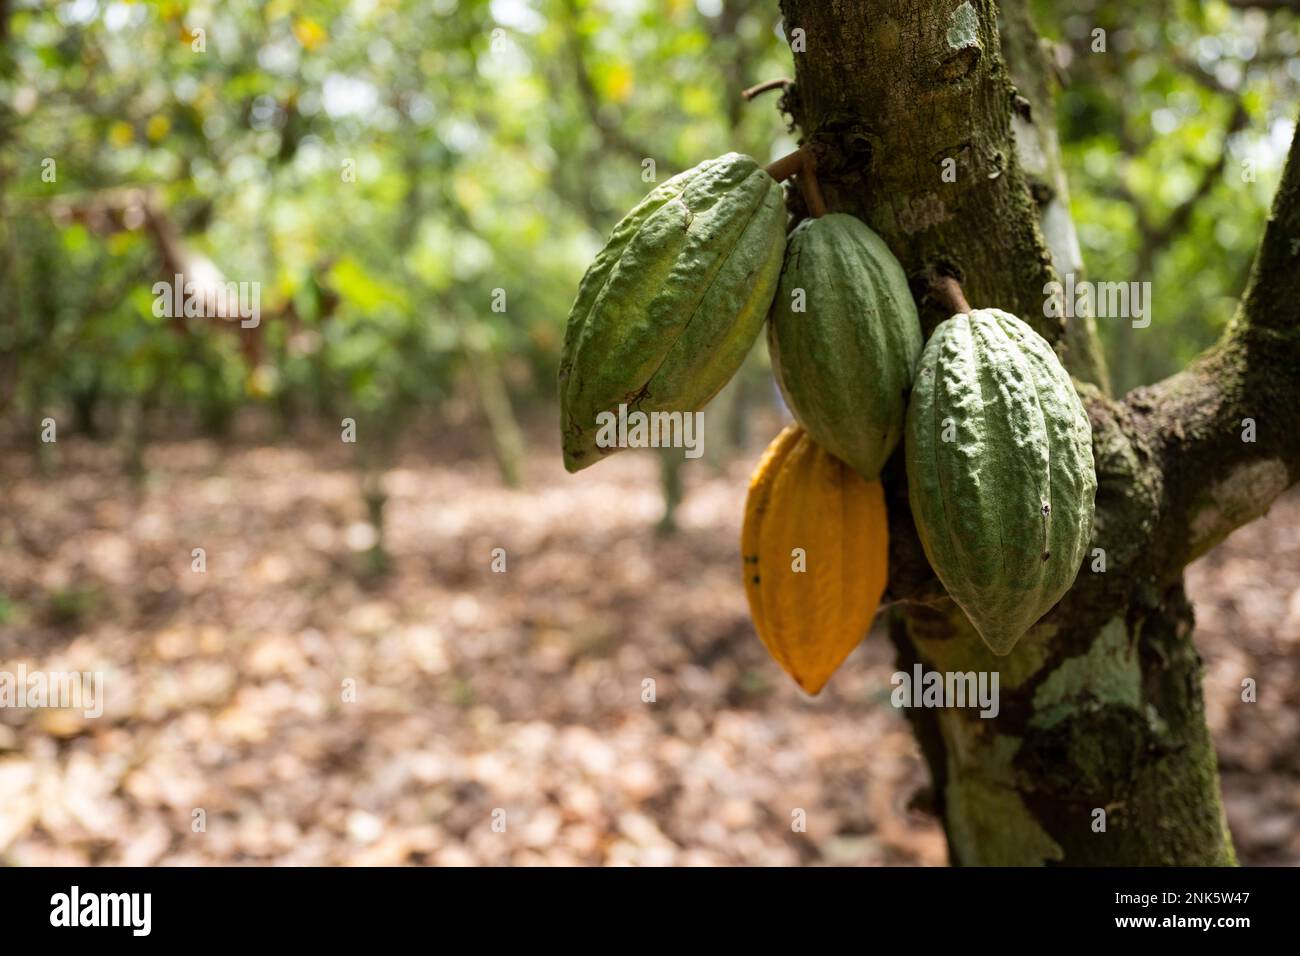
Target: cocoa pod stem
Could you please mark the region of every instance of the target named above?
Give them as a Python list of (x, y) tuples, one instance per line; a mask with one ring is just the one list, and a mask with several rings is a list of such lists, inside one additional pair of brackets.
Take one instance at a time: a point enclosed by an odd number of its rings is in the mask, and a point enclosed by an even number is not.
[(766, 172), (780, 183), (793, 176), (797, 176), (796, 182), (812, 217), (820, 218), (828, 212), (816, 174), (816, 157), (813, 149), (808, 143), (793, 152), (776, 160), (764, 167)]
[(958, 280), (951, 276), (941, 275), (934, 279), (932, 286), (933, 291), (936, 297), (947, 309), (951, 314), (968, 313), (972, 311)]
[(763, 168), (774, 179), (779, 182), (783, 182), (803, 169), (806, 161), (805, 157), (810, 150), (806, 145), (770, 163)]
[(812, 217), (819, 218), (827, 214), (827, 209), (816, 174), (816, 163), (813, 154), (808, 152), (805, 165), (798, 175), (797, 183), (804, 197), (805, 202)]

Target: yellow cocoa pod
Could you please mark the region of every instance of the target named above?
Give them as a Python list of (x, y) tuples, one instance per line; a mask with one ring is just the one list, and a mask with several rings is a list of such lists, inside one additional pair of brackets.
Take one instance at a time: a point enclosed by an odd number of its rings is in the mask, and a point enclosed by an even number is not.
[(868, 480), (817, 445), (797, 423), (784, 429), (765, 451), (750, 482), (741, 539), (744, 581), (750, 610), (759, 637), (778, 664), (809, 694), (816, 694), (868, 631), (887, 581), (888, 532), (882, 484)]

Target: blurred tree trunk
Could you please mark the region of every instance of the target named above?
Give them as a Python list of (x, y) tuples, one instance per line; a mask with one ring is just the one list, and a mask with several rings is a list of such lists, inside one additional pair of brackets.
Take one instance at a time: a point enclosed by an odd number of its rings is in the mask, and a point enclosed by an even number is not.
[[(493, 347), (484, 333), (474, 322), (459, 317), (452, 301), (441, 303), (450, 317), (479, 407), (489, 430), (493, 451), (503, 484), (511, 488), (521, 488), (526, 480), (526, 441), (510, 398), (509, 387)], [(402, 255), (403, 269), (410, 285), (426, 296), (431, 294), (426, 283), (407, 265), (407, 254), (414, 243), (426, 208), (424, 184), (427, 173), (423, 151), (426, 147), (419, 126), (411, 116), (408, 96), (400, 94), (394, 97), (404, 139), (403, 170), (406, 183), (406, 196), (394, 243)], [(470, 235), (475, 231), (470, 216), (448, 193), (443, 198), (454, 221)], [(411, 77), (412, 87), (419, 88), (420, 77)]]
[[(1045, 317), (1045, 284), (1080, 266), (1061, 209), (1047, 210), (1064, 186), (1053, 136), (1038, 127), (1052, 116), (1040, 47), (1023, 0), (1004, 3), (1004, 42), (992, 0), (958, 4), (950, 0), (824, 3), (813, 0), (782, 0), (786, 36), (805, 42), (794, 54), (797, 83), (783, 101), (817, 155), (828, 206), (860, 216), (885, 239), (911, 276), (927, 334), (946, 316), (927, 293), (934, 274), (956, 274), (975, 307), (998, 307), (1019, 315), (1053, 344), (1077, 380), (1092, 422), (1098, 485), (1093, 541), (1074, 588), (1004, 659), (991, 656), (929, 570), (912, 524), (900, 449), (885, 472), (891, 531), (891, 596), (904, 610), (891, 622), (901, 669), (997, 672), (1001, 710), (989, 720), (973, 709), (907, 709), (934, 780), (934, 809), (942, 819), (954, 864), (1223, 864), (1235, 861), (1220, 799), (1215, 755), (1205, 723), (1201, 671), (1182, 583), (1183, 566), (1266, 508), (1300, 473), (1300, 272), (1286, 236), (1300, 235), (1300, 162), (1293, 151), (1247, 292), (1224, 340), (1182, 374), (1116, 401), (1105, 393), (1105, 372), (1087, 323)], [(1028, 170), (1023, 157), (1031, 144), (1045, 154)], [(1256, 422), (1254, 441), (1243, 441), (1243, 418)], [(956, 182), (944, 180), (948, 158), (956, 162)]]
[(657, 452), (660, 462), (660, 480), (664, 503), (664, 510), (655, 530), (661, 535), (671, 535), (677, 531), (676, 510), (681, 502), (683, 495), (682, 471), (684, 460), (682, 449), (674, 448), (662, 448)]
[[(1044, 45), (1033, 24), (1028, 0), (1006, 0), (998, 4), (1002, 47), (1010, 76), (1018, 94), (1010, 117), (1017, 159), (1037, 209), (1040, 228), (1055, 270), (1059, 276), (1073, 275), (1076, 282), (1085, 281), (1084, 264), (1074, 222), (1069, 209), (1069, 189), (1060, 151), (1055, 104), (1052, 93), (1052, 68)], [(1070, 373), (1109, 392), (1110, 378), (1089, 300), (1089, 313), (1066, 324), (1066, 355), (1071, 362)]]
[(469, 367), (481, 409), (489, 426), (493, 451), (503, 484), (511, 489), (523, 487), (526, 461), (526, 444), (522, 430), (515, 416), (504, 377), (496, 357), (477, 330), (460, 321), (462, 349)]
[(94, 440), (100, 437), (97, 415), (99, 405), (103, 394), (102, 377), (98, 369), (92, 373), (89, 381), (77, 384), (72, 388), (70, 396), (73, 414), (73, 431)]
[(151, 414), (158, 402), (159, 385), (156, 379), (137, 394), (127, 399), (124, 409), (124, 421), (121, 430), (124, 470), (131, 482), (134, 494), (142, 494), (145, 479), (147, 475), (146, 454), (149, 441), (149, 422)]

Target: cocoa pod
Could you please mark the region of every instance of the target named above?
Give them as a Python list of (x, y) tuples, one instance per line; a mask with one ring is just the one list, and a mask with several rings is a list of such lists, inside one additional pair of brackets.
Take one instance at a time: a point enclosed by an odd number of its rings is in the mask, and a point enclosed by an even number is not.
[(780, 388), (796, 419), (807, 429), (817, 443), (870, 480), (876, 479), (902, 437), (908, 396), (922, 347), (921, 323), (903, 270), (882, 239), (852, 215), (832, 214), (802, 222), (788, 238), (783, 269), (768, 328), (769, 351)]
[(921, 543), (937, 576), (995, 654), (1007, 655), (1021, 637), (1072, 586), (1090, 540), (1096, 485), (1089, 420), (1071, 381), (1049, 344), (1017, 317), (991, 308), (958, 314), (940, 324), (925, 347), (907, 415), (906, 466), (911, 509)]
[(784, 249), (786, 215), (780, 185), (751, 158), (731, 152), (678, 175), (656, 188), (617, 225), (603, 250), (588, 269), (568, 319), (559, 374), (562, 438), (565, 468), (574, 473), (621, 449), (599, 444), (597, 416), (604, 412), (618, 415), (620, 403), (629, 411), (691, 413), (703, 407), (730, 379), (751, 348), (765, 318), (777, 284)]
[(782, 431), (764, 453), (752, 477), (747, 498), (741, 544), (744, 582), (751, 615), (760, 639), (777, 663), (809, 694), (816, 694), (867, 633), (885, 588), (888, 568), (888, 532), (882, 485), (868, 481), (817, 445), (798, 423)]

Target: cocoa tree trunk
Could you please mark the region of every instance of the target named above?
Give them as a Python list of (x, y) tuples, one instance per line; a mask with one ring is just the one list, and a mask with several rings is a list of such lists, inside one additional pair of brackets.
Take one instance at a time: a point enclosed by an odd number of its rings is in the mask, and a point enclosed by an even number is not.
[[(782, 100), (807, 143), (813, 144), (828, 206), (858, 215), (881, 234), (910, 275), (927, 335), (946, 316), (927, 289), (936, 274), (956, 275), (973, 305), (1013, 311), (1048, 339), (1076, 378), (1091, 419), (1098, 480), (1095, 527), (1088, 555), (1072, 590), (1003, 659), (992, 656), (933, 577), (911, 524), (901, 451), (885, 471), (891, 535), (891, 598), (900, 604), (890, 625), (902, 669), (998, 673), (1000, 688), (998, 716), (985, 720), (975, 707), (907, 710), (932, 774), (935, 800), (955, 865), (1103, 864), (1174, 865), (1235, 863), (1220, 797), (1215, 754), (1207, 731), (1192, 611), (1183, 592), (1182, 568), (1237, 527), (1260, 515), (1300, 474), (1300, 261), (1292, 247), (1300, 233), (1300, 159), (1293, 149), (1245, 296), (1223, 341), (1178, 376), (1115, 401), (1106, 395), (1105, 372), (1089, 322), (1045, 316), (1045, 284), (1080, 267), (1072, 227), (1053, 203), (1064, 191), (1041, 52), (1024, 0), (1003, 3), (1001, 36), (998, 7), (990, 0), (781, 1), (786, 37), (794, 41), (796, 84)], [(1254, 440), (1243, 440), (1245, 419), (1254, 420)]]

